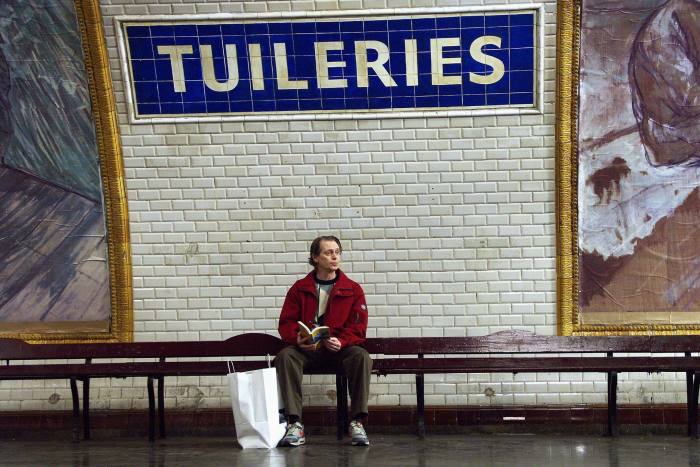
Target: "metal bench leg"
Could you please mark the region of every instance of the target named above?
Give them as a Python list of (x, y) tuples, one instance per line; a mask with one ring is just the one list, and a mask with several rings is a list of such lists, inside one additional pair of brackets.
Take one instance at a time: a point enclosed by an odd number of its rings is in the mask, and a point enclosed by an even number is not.
[(155, 439), (155, 397), (153, 383), (153, 377), (148, 375), (147, 382), (147, 386), (149, 406), (148, 411), (148, 434), (149, 442), (153, 442)]
[(336, 384), (337, 406), (337, 439), (342, 440), (346, 433), (348, 424), (348, 385), (347, 378), (344, 374), (336, 374)]
[(84, 439), (87, 440), (91, 439), (90, 428), (90, 419), (89, 408), (90, 404), (89, 400), (90, 386), (90, 377), (86, 377), (82, 378), (83, 388), (83, 423)]
[(166, 438), (165, 425), (165, 417), (164, 394), (164, 376), (158, 376), (158, 410), (160, 438)]
[(698, 436), (698, 398), (700, 390), (700, 374), (696, 372), (693, 376), (692, 404), (690, 404), (691, 431), (690, 434), (692, 437), (697, 438)]
[(424, 374), (416, 374), (416, 385), (417, 407), (417, 413), (418, 435), (421, 439), (425, 437), (425, 407), (424, 384)]
[[(686, 382), (687, 404), (687, 435), (690, 436), (692, 432), (693, 418), (693, 390), (694, 374), (691, 372), (686, 372)], [(685, 356), (690, 356), (688, 352)]]
[(617, 380), (618, 376), (617, 372), (608, 372), (608, 427), (607, 436), (618, 436), (617, 415)]
[(75, 442), (78, 442), (80, 439), (80, 413), (79, 396), (77, 386), (77, 381), (75, 377), (70, 377), (70, 385), (72, 398), (72, 402), (73, 432), (73, 437)]

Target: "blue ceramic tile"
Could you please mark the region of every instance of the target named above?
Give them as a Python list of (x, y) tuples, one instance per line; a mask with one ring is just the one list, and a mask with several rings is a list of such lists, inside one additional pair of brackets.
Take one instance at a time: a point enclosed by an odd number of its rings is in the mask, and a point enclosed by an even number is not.
[(534, 31), (532, 27), (526, 26), (518, 26), (516, 27), (512, 27), (510, 33), (510, 48), (530, 48), (534, 46)]
[(510, 87), (510, 92), (531, 92), (533, 89), (534, 75), (533, 71), (513, 71), (509, 73), (511, 74)]
[(420, 108), (429, 107), (437, 107), (439, 104), (439, 97), (436, 95), (432, 95), (430, 96), (416, 96), (415, 100), (416, 102), (416, 107)]
[(157, 115), (161, 113), (160, 109), (160, 105), (158, 104), (143, 103), (139, 102), (137, 105), (138, 114), (143, 115)]
[(137, 38), (150, 37), (151, 33), (150, 32), (150, 26), (126, 26), (126, 33), (127, 37), (133, 38)]
[(221, 34), (221, 29), (220, 25), (216, 24), (204, 24), (200, 25), (197, 25), (197, 35), (201, 37), (204, 36), (215, 36), (220, 37), (222, 33)]
[(268, 27), (268, 23), (244, 23), (244, 29), (246, 36), (257, 35), (268, 35), (269, 33)]
[(381, 20), (365, 21), (364, 24), (364, 32), (386, 32), (389, 30), (388, 27), (389, 22), (385, 19)]
[(509, 94), (499, 93), (495, 93), (493, 94), (488, 94), (486, 97), (486, 104), (490, 106), (493, 105), (509, 105)]
[(157, 103), (160, 101), (158, 91), (158, 87), (157, 83), (151, 82), (134, 82), (134, 88), (137, 102), (144, 103)]
[(529, 48), (524, 49), (516, 49), (511, 51), (510, 60), (510, 70), (534, 70), (534, 50)]
[(253, 108), (252, 105), (252, 101), (234, 101), (230, 103), (230, 111), (233, 112), (252, 112)]
[(182, 98), (183, 102), (196, 102), (205, 100), (205, 87), (202, 81), (186, 81), (185, 83), (187, 92), (182, 94)]
[(292, 32), (292, 24), (288, 22), (271, 22), (269, 25), (269, 33), (273, 35), (280, 34), (291, 36)]
[(206, 101), (206, 113), (225, 113), (230, 111), (230, 106), (229, 102), (220, 101), (218, 102), (214, 102)]
[(172, 81), (159, 81), (157, 84), (158, 90), (158, 94), (161, 104), (168, 102), (182, 102), (182, 98), (181, 93), (175, 92), (174, 87)]
[(482, 84), (475, 83), (471, 81), (468, 75), (463, 80), (462, 90), (463, 94), (484, 94), (486, 91), (486, 86)]
[(367, 98), (349, 98), (345, 100), (346, 104), (349, 109), (363, 110), (369, 108), (369, 103)]
[(457, 107), (462, 105), (462, 95), (441, 95), (438, 97), (439, 107)]
[(317, 42), (328, 42), (341, 41), (341, 33), (337, 32), (338, 33), (319, 33), (317, 34), (315, 39), (313, 39)]
[(170, 25), (150, 25), (151, 33), (151, 37), (175, 37), (174, 26)]
[(177, 37), (178, 36), (185, 36), (194, 37), (198, 36), (197, 25), (173, 25), (173, 35)]
[(316, 32), (320, 34), (323, 33), (340, 33), (340, 24), (335, 21), (320, 21), (316, 23)]
[(345, 33), (350, 32), (362, 33), (364, 30), (364, 25), (362, 21), (341, 21), (340, 24), (340, 30)]
[[(184, 102), (183, 107), (184, 113), (209, 113), (214, 112), (207, 107), (207, 103), (203, 102)], [(228, 111), (228, 106), (227, 106), (225, 111)]]
[[(485, 31), (485, 35), (499, 37), (501, 40), (501, 48), (507, 48), (509, 43), (509, 27), (487, 27)], [(494, 47), (493, 45), (489, 47)]]
[(526, 14), (516, 14), (510, 15), (510, 26), (534, 26), (534, 13), (528, 13)]
[(509, 26), (509, 15), (485, 15), (485, 24), (487, 28), (495, 26)]
[(276, 110), (276, 104), (274, 100), (259, 100), (257, 99), (253, 101), (253, 111), (257, 112), (274, 111)]
[(416, 18), (412, 20), (412, 30), (418, 31), (421, 30), (428, 30), (432, 31), (436, 29), (436, 18)]
[(345, 99), (340, 99), (332, 98), (330, 99), (324, 99), (322, 103), (323, 107), (322, 106), (323, 110), (341, 110), (345, 108)]
[(482, 94), (467, 94), (462, 97), (463, 106), (469, 107), (472, 106), (486, 106), (486, 96)]
[(391, 97), (373, 97), (368, 98), (369, 104), (368, 108), (373, 109), (377, 109), (390, 108), (391, 104)]
[[(222, 24), (221, 29), (222, 35), (227, 36), (245, 36), (245, 31), (243, 24)], [(272, 24), (277, 24), (276, 22)]]
[[(510, 68), (510, 55), (509, 50), (496, 48), (492, 46), (488, 46), (483, 48), (484, 53), (489, 56), (495, 58), (499, 60), (503, 63), (504, 69), (507, 70)], [(487, 65), (486, 69), (489, 73), (492, 71), (492, 67)]]
[(412, 23), (411, 19), (400, 19), (391, 21), (390, 31), (412, 31)]
[(416, 107), (415, 102), (415, 98), (413, 97), (394, 96), (392, 99), (392, 108), (410, 109)]
[(293, 22), (292, 25), (292, 30), (294, 34), (316, 34), (316, 24), (313, 22)]
[(504, 74), (497, 82), (487, 85), (487, 91), (490, 93), (508, 93), (510, 90), (510, 76), (509, 72), (505, 72)]
[(163, 114), (170, 114), (175, 115), (184, 113), (183, 105), (182, 103), (174, 102), (162, 102), (161, 105), (161, 110)]
[(166, 59), (155, 60), (155, 65), (157, 80), (160, 82), (165, 82), (173, 80), (172, 72), (172, 68), (170, 60)]
[(154, 58), (152, 40), (149, 38), (129, 38), (129, 46), (130, 58), (133, 60), (148, 59)]
[(344, 98), (345, 94), (345, 90), (342, 88), (333, 88), (327, 89), (323, 88), (325, 89), (321, 89), (321, 96), (323, 100), (335, 98)]
[(482, 15), (469, 15), (467, 16), (463, 16), (460, 18), (461, 28), (485, 28), (485, 17)]
[(370, 32), (365, 32), (365, 40), (370, 40), (382, 42), (383, 44), (387, 44), (389, 41), (389, 33), (385, 31), (374, 31)]
[(459, 38), (461, 33), (461, 29), (456, 29), (452, 28), (454, 29), (438, 29), (434, 35), (438, 38)]
[(317, 110), (321, 108), (321, 100), (319, 99), (301, 99), (299, 102), (300, 106), (300, 110)]
[(157, 80), (156, 75), (155, 65), (153, 60), (131, 60), (132, 68), (132, 77), (134, 81), (153, 81)]
[(439, 29), (457, 29), (461, 27), (460, 17), (441, 17), (436, 19), (436, 27)]
[(296, 111), (300, 110), (299, 107), (299, 101), (297, 100), (281, 99), (277, 101), (277, 111)]
[[(202, 66), (200, 58), (183, 58), (183, 68), (186, 81), (187, 80), (202, 80)], [(221, 70), (219, 70), (215, 67), (216, 72), (216, 76), (225, 76), (223, 69), (223, 64), (222, 62)], [(162, 76), (160, 73), (158, 77)], [(223, 60), (219, 61), (223, 62)]]
[(510, 97), (510, 103), (514, 105), (529, 104), (534, 104), (533, 92), (529, 93), (512, 93)]
[(160, 42), (164, 43), (167, 45), (173, 45), (171, 44), (180, 45), (189, 45), (192, 47), (193, 51), (197, 49), (198, 45), (198, 38), (190, 36), (178, 36), (173, 39), (162, 38), (154, 38), (154, 44), (158, 43), (160, 39)]

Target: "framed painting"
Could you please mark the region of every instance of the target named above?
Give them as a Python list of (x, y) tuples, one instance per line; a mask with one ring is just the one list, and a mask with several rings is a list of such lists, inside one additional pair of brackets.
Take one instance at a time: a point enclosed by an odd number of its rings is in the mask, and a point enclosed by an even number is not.
[(700, 54), (700, 3), (693, 1), (637, 0), (569, 0), (558, 2), (557, 203), (558, 237), (557, 257), (559, 332), (565, 335), (664, 334), (696, 334), (700, 332), (700, 70), (697, 65)]
[(132, 339), (132, 291), (127, 209), (121, 152), (113, 91), (98, 0), (6, 0), (0, 3), (0, 173), (0, 337), (18, 338), (33, 342), (79, 342), (128, 341)]

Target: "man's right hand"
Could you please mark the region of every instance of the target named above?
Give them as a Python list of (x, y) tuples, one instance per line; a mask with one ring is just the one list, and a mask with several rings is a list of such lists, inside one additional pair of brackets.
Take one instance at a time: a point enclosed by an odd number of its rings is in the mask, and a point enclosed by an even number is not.
[(310, 337), (303, 338), (299, 332), (297, 335), (297, 346), (303, 350), (306, 351), (315, 351), (316, 349), (314, 344), (310, 344), (309, 341)]

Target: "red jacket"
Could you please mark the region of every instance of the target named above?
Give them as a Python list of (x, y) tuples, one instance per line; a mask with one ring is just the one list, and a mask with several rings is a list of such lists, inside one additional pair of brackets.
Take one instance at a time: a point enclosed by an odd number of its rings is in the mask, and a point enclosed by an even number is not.
[[(364, 293), (360, 285), (347, 277), (342, 271), (337, 270), (338, 278), (331, 291), (325, 313), (324, 324), (330, 328), (331, 335), (338, 338), (342, 347), (360, 344), (365, 340), (368, 318), (368, 313)], [(280, 316), (278, 329), (282, 338), (286, 343), (296, 345), (297, 341), (298, 326), (297, 321), (302, 321), (308, 325), (313, 323), (318, 306), (314, 276), (314, 270), (305, 277), (299, 280), (291, 287), (286, 296)]]

